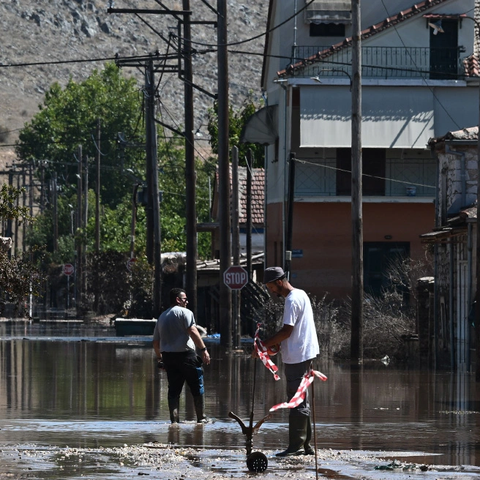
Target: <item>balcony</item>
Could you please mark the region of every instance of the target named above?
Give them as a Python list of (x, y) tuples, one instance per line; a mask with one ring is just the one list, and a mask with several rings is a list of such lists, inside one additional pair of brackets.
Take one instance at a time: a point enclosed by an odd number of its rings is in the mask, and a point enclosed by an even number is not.
[[(364, 170), (363, 196), (386, 197), (401, 197), (434, 198), (436, 189), (435, 185), (436, 171), (435, 161), (431, 158), (420, 160), (413, 158), (404, 159), (386, 159), (384, 173), (375, 175), (366, 175)], [(346, 191), (339, 192), (341, 188), (341, 176), (350, 175), (347, 171), (340, 169), (335, 158), (303, 160), (297, 157), (297, 162), (295, 178), (295, 197), (328, 197), (346, 195), (351, 195)], [(343, 185), (350, 182), (349, 177)], [(373, 177), (374, 182), (370, 181)]]
[[(464, 47), (436, 49), (425, 47), (362, 47), (362, 78), (398, 79), (403, 78), (416, 79), (420, 78), (433, 79), (457, 79), (464, 77), (464, 69), (461, 54), (465, 52)], [(293, 69), (289, 74), (300, 77), (310, 77), (318, 75), (328, 77), (344, 77), (345, 74), (352, 75), (352, 48), (344, 48), (334, 52), (322, 59), (320, 52), (328, 51), (331, 46), (293, 46), (291, 66), (303, 62), (307, 68)]]

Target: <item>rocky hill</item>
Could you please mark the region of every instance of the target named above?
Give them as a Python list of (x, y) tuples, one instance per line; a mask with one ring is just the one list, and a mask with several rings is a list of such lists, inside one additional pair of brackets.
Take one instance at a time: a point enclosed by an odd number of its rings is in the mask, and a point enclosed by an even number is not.
[[(107, 59), (113, 59), (115, 55), (128, 56), (150, 54), (158, 50), (161, 54), (173, 51), (174, 45), (166, 46), (170, 33), (177, 34), (177, 20), (171, 15), (139, 15), (130, 13), (112, 14), (106, 12), (111, 2), (104, 0), (1, 0), (0, 5), (0, 33), (2, 40), (0, 47), (0, 127), (8, 132), (0, 141), (0, 158), (10, 157), (8, 145), (14, 143), (20, 129), (37, 112), (45, 93), (54, 81), (64, 86), (70, 77), (75, 81), (82, 81), (95, 69), (100, 69)], [(259, 97), (264, 36), (256, 40), (233, 46), (230, 49), (249, 53), (229, 53), (230, 98), (232, 105), (239, 106), (250, 92)], [(228, 0), (228, 43), (249, 39), (265, 31), (268, 3), (255, 0)], [(209, 25), (192, 25), (192, 41), (198, 52), (193, 61), (194, 83), (213, 93), (217, 92), (216, 29)], [(160, 113), (164, 121), (177, 127), (183, 125), (183, 84), (175, 74), (164, 74), (159, 83), (162, 102)], [(113, 3), (114, 8), (182, 10), (182, 0), (118, 0)], [(212, 106), (213, 100), (199, 91), (195, 91), (195, 109), (196, 127), (201, 129), (208, 108)], [(215, 16), (202, 0), (190, 0), (193, 20), (215, 20)], [(138, 77), (139, 85), (143, 84), (142, 73), (127, 67), (124, 74)], [(216, 1), (207, 0), (215, 9)]]

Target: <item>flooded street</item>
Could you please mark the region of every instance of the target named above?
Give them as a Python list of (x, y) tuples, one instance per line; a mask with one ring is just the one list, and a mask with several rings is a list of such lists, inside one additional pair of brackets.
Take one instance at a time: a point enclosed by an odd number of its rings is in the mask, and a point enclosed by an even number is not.
[[(257, 368), (253, 422), (261, 420), (272, 406), (285, 401), (285, 386), (279, 357), (274, 357), (279, 364), (281, 381), (276, 382), (261, 362), (249, 356), (251, 341), (244, 344), (245, 352), (226, 353), (216, 339), (206, 339), (212, 358), (212, 364), (205, 368), (206, 411), (216, 422), (204, 426), (194, 423), (194, 406), (189, 392), (182, 396), (180, 408), (181, 425), (171, 427), (168, 414), (166, 373), (157, 369), (150, 337), (116, 338), (114, 328), (67, 323), (62, 326), (21, 323), (12, 324), (0, 323), (0, 478), (129, 478), (140, 475), (149, 475), (155, 478), (227, 478), (257, 475), (263, 478), (315, 478), (315, 456), (275, 459), (274, 454), (288, 445), (288, 410), (278, 410), (264, 423), (253, 438), (254, 449), (268, 456), (269, 468), (262, 474), (252, 474), (246, 467), (245, 438), (238, 423), (229, 417), (229, 411), (237, 414), (247, 425), (252, 407), (253, 369)], [(320, 361), (313, 367), (328, 376), (326, 383), (316, 380), (313, 385), (319, 476), (331, 478), (471, 478), (480, 476), (480, 398), (474, 375), (415, 371), (370, 361), (359, 371), (352, 371), (348, 365)]]

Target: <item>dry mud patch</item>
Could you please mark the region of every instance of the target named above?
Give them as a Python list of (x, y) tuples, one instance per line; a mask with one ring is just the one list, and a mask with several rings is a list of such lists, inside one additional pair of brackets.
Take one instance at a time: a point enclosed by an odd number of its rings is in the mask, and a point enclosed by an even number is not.
[(70, 479), (79, 478), (124, 479), (142, 476), (159, 479), (204, 480), (256, 477), (266, 480), (277, 478), (302, 479), (324, 478), (339, 479), (463, 479), (479, 478), (480, 470), (473, 466), (468, 468), (410, 463), (406, 461), (388, 459), (384, 452), (369, 452), (341, 451), (326, 449), (318, 450), (316, 459), (312, 456), (304, 456), (285, 459), (276, 459), (275, 451), (263, 452), (267, 457), (270, 464), (264, 473), (249, 472), (246, 463), (245, 451), (237, 449), (219, 449), (182, 447), (158, 443), (104, 448), (39, 447), (38, 445), (19, 445), (0, 448), (0, 478), (31, 479)]

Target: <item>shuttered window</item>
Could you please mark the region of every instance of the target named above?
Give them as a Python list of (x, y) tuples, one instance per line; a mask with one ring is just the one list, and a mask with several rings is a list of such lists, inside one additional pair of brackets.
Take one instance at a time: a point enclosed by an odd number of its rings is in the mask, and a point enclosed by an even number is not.
[(305, 10), (305, 23), (342, 23), (347, 24), (351, 23), (351, 1), (341, 0), (316, 0), (309, 4)]

